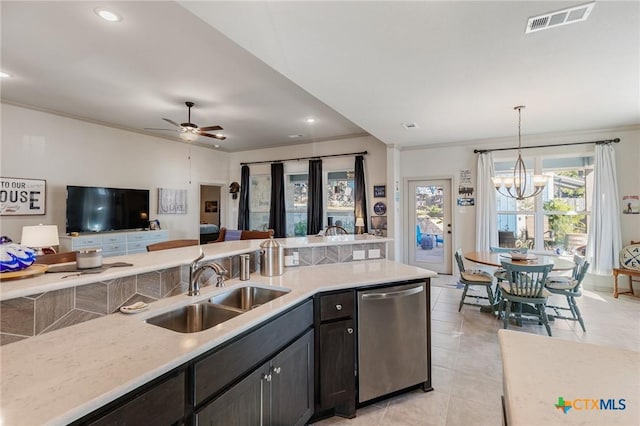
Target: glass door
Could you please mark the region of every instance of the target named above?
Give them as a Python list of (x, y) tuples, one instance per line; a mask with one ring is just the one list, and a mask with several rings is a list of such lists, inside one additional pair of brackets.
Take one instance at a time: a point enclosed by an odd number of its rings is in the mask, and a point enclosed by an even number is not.
[(409, 180), (408, 210), (409, 214), (408, 263), (412, 265), (425, 268), (443, 274), (452, 274), (451, 255), (452, 251), (451, 244), (451, 180), (447, 179), (437, 180)]

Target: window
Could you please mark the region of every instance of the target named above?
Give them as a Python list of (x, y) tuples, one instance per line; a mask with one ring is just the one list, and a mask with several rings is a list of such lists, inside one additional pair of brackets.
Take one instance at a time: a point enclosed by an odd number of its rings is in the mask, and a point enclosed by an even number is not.
[(251, 183), (250, 190), (250, 208), (250, 229), (257, 230), (267, 230), (269, 223), (270, 198), (271, 188), (271, 175), (253, 175), (249, 178)]
[(355, 209), (354, 198), (354, 170), (338, 171), (328, 172), (326, 181), (327, 189), (327, 200), (326, 204), (327, 218), (327, 224), (341, 226), (346, 229), (348, 233), (354, 233), (355, 228), (354, 207)]
[(307, 235), (307, 211), (308, 189), (308, 174), (291, 174), (286, 176), (285, 201), (286, 213), (287, 237), (296, 236), (303, 236)]
[[(552, 251), (558, 254), (584, 253), (587, 239), (587, 228), (590, 202), (586, 196), (591, 192), (593, 164), (593, 157), (588, 155), (569, 157), (530, 157), (525, 162), (528, 171), (536, 171), (548, 176), (548, 183), (540, 196), (519, 201), (497, 194), (497, 217), (499, 236), (499, 246), (504, 247), (526, 248), (541, 250)], [(497, 161), (495, 164), (496, 176), (512, 176), (513, 161)], [(527, 177), (527, 183), (531, 178), (532, 172)]]

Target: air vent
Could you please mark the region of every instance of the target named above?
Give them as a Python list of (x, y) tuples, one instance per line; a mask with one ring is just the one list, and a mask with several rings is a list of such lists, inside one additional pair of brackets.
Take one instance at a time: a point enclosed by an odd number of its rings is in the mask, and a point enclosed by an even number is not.
[(418, 125), (415, 123), (408, 122), (406, 123), (402, 123), (402, 126), (406, 129), (408, 130), (418, 128)]
[(531, 33), (555, 27), (583, 21), (587, 19), (595, 5), (595, 1), (591, 3), (585, 4), (529, 18), (527, 24), (526, 33)]

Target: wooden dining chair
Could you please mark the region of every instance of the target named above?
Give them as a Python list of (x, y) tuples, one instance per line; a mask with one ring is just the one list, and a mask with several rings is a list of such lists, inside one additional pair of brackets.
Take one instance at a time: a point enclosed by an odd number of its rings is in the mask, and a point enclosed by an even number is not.
[(148, 252), (168, 249), (199, 245), (199, 240), (193, 239), (184, 239), (180, 240), (173, 240), (160, 242), (148, 245), (146, 247)]
[[(553, 269), (553, 264), (536, 265), (524, 265), (514, 264), (510, 262), (502, 262), (502, 267), (507, 271), (508, 282), (500, 282), (501, 295), (501, 299), (499, 312), (503, 315), (503, 321), (504, 327), (506, 330), (512, 313), (519, 324), (525, 316), (535, 316), (545, 327), (549, 336), (552, 335), (547, 315), (545, 310), (545, 306), (550, 293), (545, 288), (545, 284), (548, 274)], [(524, 305), (533, 306), (534, 310), (530, 312), (523, 309)], [(512, 312), (513, 303), (517, 304), (515, 312)]]
[[(465, 298), (472, 297), (479, 299), (488, 300), (491, 307), (495, 303), (492, 289), (493, 279), (492, 275), (485, 271), (479, 270), (467, 270), (464, 265), (461, 249), (457, 249), (454, 255), (457, 263), (460, 275), (460, 279), (459, 282), (464, 285), (464, 287), (458, 310), (460, 312), (463, 305), (480, 306), (488, 306), (485, 304), (465, 302)], [(487, 293), (487, 297), (481, 296), (467, 296), (469, 286), (481, 286), (485, 287)]]
[(347, 235), (348, 233), (344, 227), (340, 226), (332, 225), (334, 226), (328, 226), (325, 230), (324, 235), (327, 236), (343, 235)]
[[(548, 276), (544, 286), (550, 293), (565, 296), (568, 306), (551, 305), (547, 304), (547, 308), (551, 309), (555, 312), (553, 316), (557, 319), (564, 319), (579, 322), (583, 331), (587, 331), (579, 308), (575, 299), (582, 296), (581, 283), (586, 275), (588, 269), (590, 265), (588, 261), (578, 255), (574, 255), (574, 262), (576, 265), (573, 270), (571, 277), (563, 276)], [(560, 315), (560, 310), (569, 310), (572, 317)]]

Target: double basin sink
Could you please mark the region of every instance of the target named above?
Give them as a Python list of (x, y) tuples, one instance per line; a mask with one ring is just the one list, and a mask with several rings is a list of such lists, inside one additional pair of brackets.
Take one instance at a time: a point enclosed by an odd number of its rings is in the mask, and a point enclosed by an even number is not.
[(290, 290), (278, 289), (272, 289), (254, 286), (242, 286), (219, 294), (198, 303), (188, 305), (148, 319), (147, 323), (182, 333), (193, 333), (208, 329), (286, 294)]

